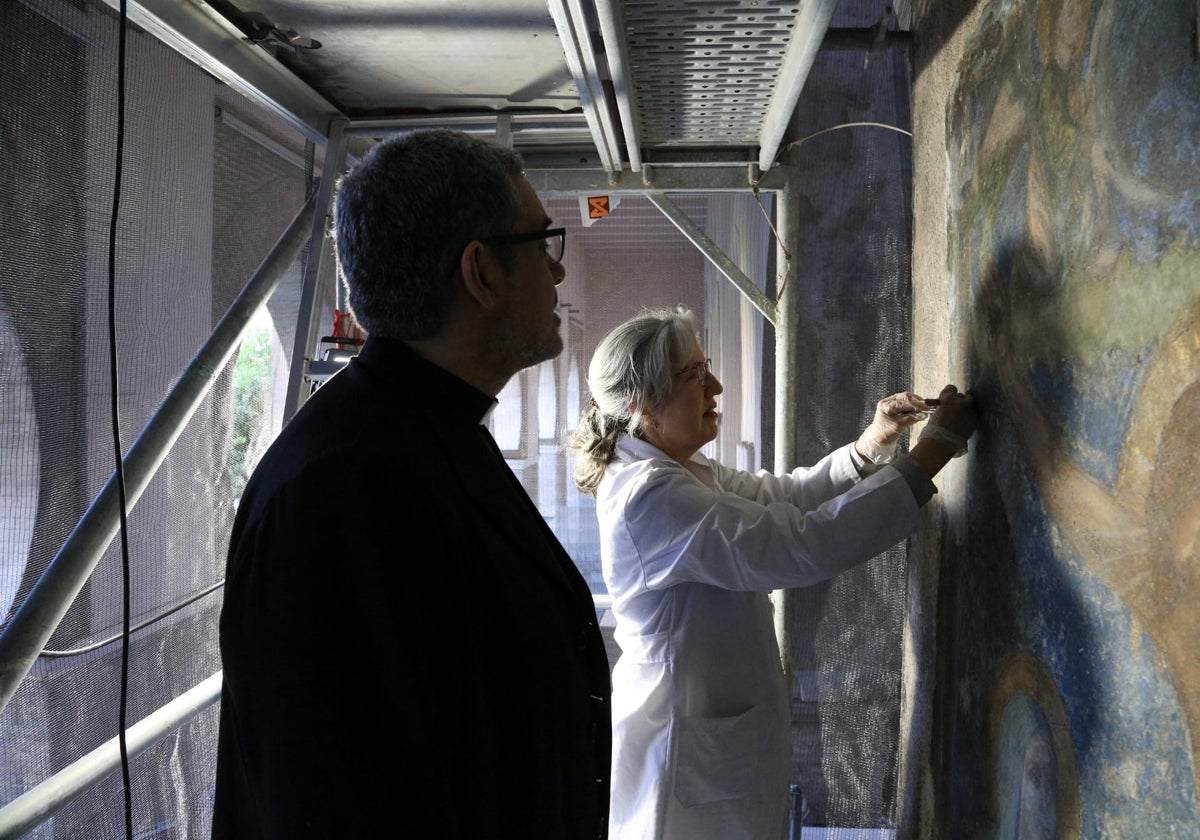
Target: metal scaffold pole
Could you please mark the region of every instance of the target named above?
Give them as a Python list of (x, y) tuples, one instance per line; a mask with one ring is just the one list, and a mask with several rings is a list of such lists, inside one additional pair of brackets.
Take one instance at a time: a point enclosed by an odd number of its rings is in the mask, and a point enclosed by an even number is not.
[[(252, 317), (263, 307), (310, 237), (316, 202), (315, 196), (305, 204), (213, 330), (123, 458), (127, 508), (131, 510), (240, 343)], [(120, 528), (119, 489), (114, 471), (0, 636), (0, 712), (7, 705)]]

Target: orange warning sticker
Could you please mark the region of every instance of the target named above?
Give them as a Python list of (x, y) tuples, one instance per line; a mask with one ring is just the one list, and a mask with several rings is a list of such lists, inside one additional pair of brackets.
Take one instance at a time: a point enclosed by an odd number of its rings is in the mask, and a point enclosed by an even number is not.
[(591, 196), (587, 198), (589, 218), (596, 219), (602, 218), (608, 216), (610, 212), (609, 200), (609, 196)]

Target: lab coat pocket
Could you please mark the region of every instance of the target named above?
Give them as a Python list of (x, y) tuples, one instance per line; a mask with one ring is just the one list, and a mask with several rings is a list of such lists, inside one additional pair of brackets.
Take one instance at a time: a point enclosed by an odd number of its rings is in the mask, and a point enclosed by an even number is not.
[(739, 715), (719, 718), (685, 717), (678, 721), (675, 796), (683, 805), (690, 806), (742, 797), (749, 791), (759, 744), (761, 709), (753, 707)]
[(616, 639), (622, 650), (622, 654), (632, 663), (644, 664), (669, 662), (670, 658), (670, 632), (661, 632), (658, 633), (638, 635), (634, 634), (618, 634)]

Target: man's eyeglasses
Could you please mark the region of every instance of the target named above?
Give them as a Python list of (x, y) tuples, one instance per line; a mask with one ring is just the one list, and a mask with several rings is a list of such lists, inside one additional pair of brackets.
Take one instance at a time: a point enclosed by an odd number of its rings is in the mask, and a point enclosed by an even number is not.
[(484, 237), (479, 240), (486, 243), (506, 243), (515, 244), (539, 240), (544, 240), (541, 246), (542, 253), (553, 265), (561, 262), (565, 252), (566, 228), (552, 228), (531, 232), (506, 234)]
[(677, 376), (688, 374), (694, 375), (696, 380), (702, 389), (706, 387), (708, 377), (711, 373), (711, 358), (707, 358), (701, 361), (694, 362), (686, 366), (675, 374)]

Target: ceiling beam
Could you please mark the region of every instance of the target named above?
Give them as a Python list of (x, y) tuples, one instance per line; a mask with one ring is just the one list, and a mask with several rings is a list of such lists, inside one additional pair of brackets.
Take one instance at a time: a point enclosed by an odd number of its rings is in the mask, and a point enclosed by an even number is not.
[(526, 176), (539, 193), (595, 194), (642, 193), (650, 191), (673, 192), (695, 191), (706, 192), (781, 190), (788, 189), (793, 167), (781, 165), (768, 172), (760, 172), (755, 164), (719, 166), (686, 166), (654, 167), (644, 165), (641, 173), (626, 171), (611, 173), (592, 168), (570, 167), (539, 167), (533, 162), (527, 166)]
[(783, 137), (792, 120), (800, 94), (824, 37), (838, 0), (801, 0), (801, 5), (796, 17), (792, 36), (780, 67), (777, 84), (760, 131), (759, 142), (760, 151), (759, 166), (765, 171), (773, 167)]
[[(129, 20), (145, 30), (247, 98), (267, 108), (295, 126), (311, 140), (324, 143), (335, 120), (345, 121), (345, 115), (260, 47), (250, 43), (236, 27), (207, 4), (174, 0), (131, 0), (127, 4)], [(104, 0), (109, 6), (119, 10), (119, 0)]]
[(622, 0), (595, 0), (596, 10), (606, 51), (615, 99), (621, 123), (623, 137), (630, 167), (634, 173), (641, 170), (640, 125), (636, 107), (636, 97), (631, 69), (632, 65), (626, 33), (626, 26)]
[(604, 168), (611, 173), (620, 171), (623, 165), (615, 129), (585, 11), (582, 6), (582, 0), (548, 0), (549, 10), (558, 30), (568, 68), (574, 80), (581, 104)]

